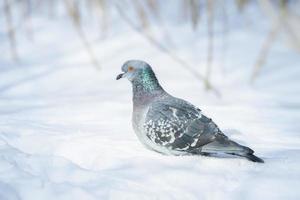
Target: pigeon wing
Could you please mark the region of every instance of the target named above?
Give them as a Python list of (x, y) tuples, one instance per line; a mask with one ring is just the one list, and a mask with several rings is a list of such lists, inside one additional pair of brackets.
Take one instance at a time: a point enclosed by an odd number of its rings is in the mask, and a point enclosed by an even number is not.
[(157, 144), (159, 144), (173, 150), (192, 151), (202, 146), (211, 142), (215, 139), (216, 135), (220, 132), (217, 126), (212, 120), (201, 114), (201, 110), (197, 108), (191, 104), (183, 100), (172, 97), (172, 99), (165, 99), (158, 101), (153, 102), (149, 108), (147, 113), (145, 122), (144, 127), (148, 138)]

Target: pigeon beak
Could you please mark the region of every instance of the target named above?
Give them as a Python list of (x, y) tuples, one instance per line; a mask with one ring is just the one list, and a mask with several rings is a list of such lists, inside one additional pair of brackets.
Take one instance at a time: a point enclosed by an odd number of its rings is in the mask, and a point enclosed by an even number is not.
[(123, 77), (125, 73), (121, 73), (123, 74), (119, 74), (116, 78), (116, 80), (118, 80), (122, 78), (123, 78)]

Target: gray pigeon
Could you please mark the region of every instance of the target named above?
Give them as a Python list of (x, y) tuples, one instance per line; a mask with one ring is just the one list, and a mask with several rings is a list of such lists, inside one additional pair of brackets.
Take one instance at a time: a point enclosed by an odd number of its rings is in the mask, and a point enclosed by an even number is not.
[(204, 155), (211, 156), (223, 154), (244, 157), (251, 161), (263, 163), (263, 160), (253, 155), (254, 151), (231, 140), (226, 136), (222, 132), (214, 122), (209, 118), (202, 114), (200, 109), (186, 101), (172, 96), (165, 91), (159, 83), (150, 65), (143, 61), (137, 60), (128, 60), (122, 67), (123, 73), (117, 76), (117, 80), (126, 77), (132, 83), (133, 93), (133, 110), (132, 121), (134, 130), (138, 138), (147, 148), (160, 153), (168, 155)]

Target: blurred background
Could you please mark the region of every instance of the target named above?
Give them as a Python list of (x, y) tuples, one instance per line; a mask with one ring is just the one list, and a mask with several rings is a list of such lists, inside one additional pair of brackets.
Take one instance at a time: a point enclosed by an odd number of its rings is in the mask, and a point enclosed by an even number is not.
[[(131, 48), (142, 49), (144, 44), (139, 45), (138, 40), (142, 41), (190, 73), (201, 82), (207, 90), (211, 90), (220, 96), (220, 92), (213, 86), (214, 74), (221, 72), (224, 79), (226, 74), (233, 70), (231, 60), (238, 59), (239, 55), (230, 53), (234, 51), (241, 51), (246, 55), (243, 59), (249, 61), (240, 65), (252, 65), (247, 78), (252, 85), (259, 77), (264, 68), (275, 68), (274, 64), (269, 64), (277, 46), (281, 45), (289, 49), (291, 53), (297, 54), (300, 50), (299, 21), (299, 2), (291, 0), (259, 1), (242, 0), (224, 1), (195, 0), (181, 1), (135, 0), (117, 1), (95, 0), (65, 0), (61, 1), (17, 0), (3, 0), (1, 7), (1, 52), (4, 65), (23, 64), (28, 60), (28, 52), (32, 51), (31, 56), (36, 56), (31, 60), (47, 62), (54, 53), (75, 43), (82, 46), (72, 49), (77, 52), (68, 52), (69, 56), (83, 50), (88, 54), (89, 62), (97, 68), (101, 70), (101, 64), (107, 60), (109, 48), (100, 48), (103, 44), (116, 42), (117, 38), (125, 43), (131, 44)], [(40, 52), (50, 47), (47, 51), (48, 55), (37, 55), (36, 51)], [(255, 44), (245, 38), (248, 34), (255, 38)], [(41, 30), (55, 30), (42, 36)], [(139, 38), (135, 40), (129, 36), (131, 32)], [(62, 40), (67, 34), (69, 37), (69, 41)], [(233, 44), (232, 40), (239, 42), (239, 45)], [(53, 60), (57, 60), (61, 57), (57, 57)], [(132, 56), (133, 58), (141, 55)]]
[[(83, 0), (44, 1), (34, 0), (3, 0), (1, 4), (1, 69), (10, 69), (14, 66), (25, 66), (21, 69), (29, 72), (32, 65), (61, 65), (65, 67), (70, 65), (94, 67), (100, 72), (118, 66), (127, 59), (139, 58), (154, 63), (159, 67), (169, 70), (175, 65), (198, 80), (199, 87), (220, 97), (222, 96), (221, 88), (226, 82), (234, 80), (240, 84), (249, 84), (255, 86), (261, 84), (272, 84), (272, 90), (275, 86), (286, 89), (290, 86), (285, 82), (293, 82), (290, 76), (299, 75), (299, 70), (295, 68), (299, 61), (298, 56), (300, 50), (299, 17), (299, 2), (291, 0), (261, 1), (240, 0), (226, 1), (215, 1), (193, 0), (183, 1), (133, 0), (129, 1)], [(168, 62), (165, 64), (157, 64), (160, 59)], [(275, 90), (282, 95), (283, 91)], [(237, 73), (242, 70), (242, 74)], [(241, 79), (237, 80), (238, 75)]]
[[(247, 193), (250, 199), (262, 197), (269, 199), (299, 199), (300, 175), (299, 169), (300, 123), (300, 1), (292, 0), (121, 0), (0, 0), (0, 7), (0, 169), (0, 199), (31, 199), (37, 195), (43, 199), (72, 199), (80, 197), (84, 199), (132, 198), (145, 199), (186, 199), (213, 198), (242, 199)], [(145, 150), (136, 139), (131, 127), (131, 84), (125, 80), (115, 81), (116, 75), (120, 72), (122, 64), (129, 59), (143, 59), (152, 66), (161, 84), (170, 94), (187, 100), (196, 105), (214, 120), (226, 134), (238, 142), (254, 149), (266, 162), (266, 167), (250, 167), (246, 161), (241, 161), (204, 158), (165, 158)], [(283, 192), (273, 195), (276, 188)], [(69, 191), (63, 195), (55, 191)], [(191, 182), (198, 186), (190, 186)], [(245, 188), (253, 188), (252, 192)], [(155, 183), (153, 187), (146, 186)], [(156, 166), (151, 168), (150, 163)]]

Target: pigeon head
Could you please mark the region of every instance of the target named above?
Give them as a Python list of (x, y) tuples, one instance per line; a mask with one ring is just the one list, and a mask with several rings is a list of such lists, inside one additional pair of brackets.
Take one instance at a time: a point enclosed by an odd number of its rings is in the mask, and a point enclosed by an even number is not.
[(162, 89), (158, 82), (158, 81), (150, 65), (147, 63), (143, 61), (139, 60), (129, 60), (123, 64), (122, 69), (123, 73), (119, 74), (116, 79), (118, 80), (125, 77), (130, 81), (131, 81), (133, 85), (137, 90), (141, 90), (149, 92)]
[(125, 62), (122, 67), (121, 69), (123, 72), (123, 73), (118, 75), (117, 77), (117, 81), (118, 80), (125, 77), (129, 80), (132, 81), (140, 79), (148, 78), (146, 76), (149, 74), (154, 74), (150, 66), (150, 65), (143, 61), (137, 60), (130, 60), (126, 62)]

